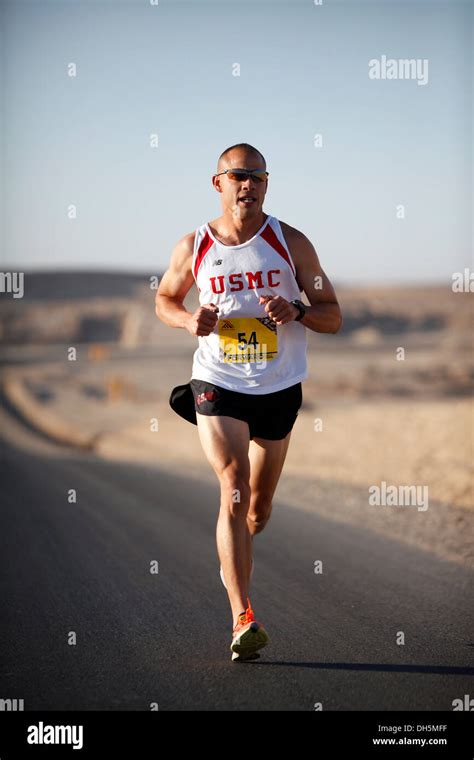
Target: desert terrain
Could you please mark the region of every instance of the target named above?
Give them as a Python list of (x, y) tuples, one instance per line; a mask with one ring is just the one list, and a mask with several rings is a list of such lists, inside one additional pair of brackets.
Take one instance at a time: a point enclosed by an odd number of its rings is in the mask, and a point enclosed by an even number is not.
[[(365, 528), (422, 548), (454, 562), (473, 563), (473, 418), (472, 393), (474, 374), (472, 295), (452, 292), (451, 286), (411, 286), (349, 287), (335, 283), (344, 318), (343, 330), (335, 336), (308, 332), (309, 379), (303, 383), (304, 402), (294, 429), (285, 468), (275, 498), (297, 510), (319, 513), (328, 519)], [(195, 339), (183, 330), (168, 328), (154, 316), (154, 289), (145, 275), (103, 272), (26, 272), (24, 298), (15, 300), (4, 293), (0, 304), (0, 347), (3, 397), (37, 433), (69, 446), (85, 448), (108, 460), (155, 463), (178, 477), (192, 476), (212, 484), (215, 480), (201, 449), (196, 428), (175, 415), (167, 403), (173, 386), (189, 381)], [(369, 488), (382, 484), (426, 488), (430, 498), (426, 510), (413, 505), (374, 505), (369, 503)], [(197, 306), (196, 291), (190, 293), (185, 306), (192, 311)]]

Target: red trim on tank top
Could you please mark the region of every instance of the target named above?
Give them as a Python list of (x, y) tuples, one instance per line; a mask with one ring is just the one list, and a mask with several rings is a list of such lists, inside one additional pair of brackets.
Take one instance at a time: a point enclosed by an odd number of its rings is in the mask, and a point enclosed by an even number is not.
[(214, 242), (206, 231), (205, 234), (199, 246), (195, 261), (194, 268), (194, 277), (197, 282), (198, 271), (203, 260), (209, 250), (214, 244)]
[(293, 263), (286, 250), (279, 240), (277, 236), (272, 227), (268, 225), (261, 233), (261, 237), (278, 253), (282, 256), (283, 259), (287, 262), (296, 278), (296, 271)]

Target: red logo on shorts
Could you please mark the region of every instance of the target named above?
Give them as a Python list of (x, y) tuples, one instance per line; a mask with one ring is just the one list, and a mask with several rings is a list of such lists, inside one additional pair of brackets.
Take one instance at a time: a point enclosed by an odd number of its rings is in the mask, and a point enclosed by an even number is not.
[(200, 405), (206, 401), (214, 401), (217, 397), (218, 393), (214, 390), (203, 392), (196, 396), (196, 401), (198, 405)]

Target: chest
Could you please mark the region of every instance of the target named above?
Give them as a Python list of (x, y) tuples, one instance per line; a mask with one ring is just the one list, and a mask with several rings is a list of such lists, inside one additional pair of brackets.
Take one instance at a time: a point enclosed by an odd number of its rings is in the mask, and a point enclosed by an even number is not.
[(276, 252), (267, 246), (266, 250), (262, 248), (240, 249), (234, 251), (224, 250), (215, 247), (210, 251), (199, 272), (199, 284), (201, 289), (205, 289), (215, 294), (245, 294), (251, 291), (265, 291), (278, 292), (291, 286), (294, 276), (286, 261)]

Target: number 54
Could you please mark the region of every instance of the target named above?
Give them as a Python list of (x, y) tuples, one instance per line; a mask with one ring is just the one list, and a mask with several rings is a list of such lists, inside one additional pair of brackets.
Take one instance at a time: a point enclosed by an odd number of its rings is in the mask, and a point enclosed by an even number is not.
[(238, 338), (239, 348), (243, 349), (247, 344), (253, 345), (255, 349), (257, 345), (257, 338), (256, 333), (254, 330), (250, 335), (249, 339), (247, 341), (245, 332), (238, 332)]

